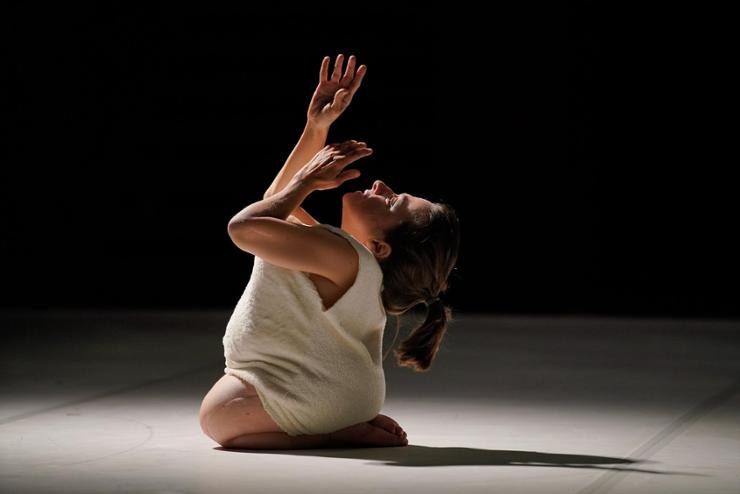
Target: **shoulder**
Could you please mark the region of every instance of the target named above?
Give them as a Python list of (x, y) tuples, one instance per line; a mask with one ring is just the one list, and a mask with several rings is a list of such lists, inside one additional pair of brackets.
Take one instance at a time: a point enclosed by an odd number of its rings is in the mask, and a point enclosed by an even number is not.
[(341, 286), (345, 285), (354, 281), (359, 273), (362, 261), (361, 253), (357, 246), (358, 242), (347, 233), (337, 227), (319, 222), (318, 224), (306, 227), (322, 232), (326, 239), (328, 250), (328, 255), (333, 255), (335, 260), (336, 269), (335, 278), (331, 280)]
[(230, 226), (229, 233), (233, 242), (241, 249), (261, 258), (267, 262), (288, 269), (318, 274), (339, 285), (345, 284), (348, 279), (352, 279), (359, 269), (359, 253), (348, 237), (335, 231), (331, 225), (306, 225), (269, 217), (255, 217), (236, 225)]

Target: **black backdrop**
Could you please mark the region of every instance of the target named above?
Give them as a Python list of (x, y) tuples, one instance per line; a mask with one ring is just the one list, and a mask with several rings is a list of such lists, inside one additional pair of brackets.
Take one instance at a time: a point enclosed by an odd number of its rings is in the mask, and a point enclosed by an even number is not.
[(351, 106), (330, 132), (330, 142), (353, 138), (368, 142), (375, 154), (360, 163), (364, 175), (338, 189), (312, 194), (304, 205), (319, 221), (339, 225), (342, 192), (366, 188), (378, 177), (396, 189), (454, 205), (462, 221), (461, 255), (446, 302), (463, 311), (738, 317), (734, 195), (730, 157), (719, 157), (714, 144), (730, 136), (706, 111), (722, 103), (720, 70), (702, 50), (695, 29), (701, 22), (691, 12), (597, 11), (587, 4), (497, 5), (484, 12), (457, 4), (448, 7), (355, 5), (272, 7), (238, 3), (118, 5), (24, 6), (7, 11), (2, 22), (7, 56), (3, 126), (7, 137), (2, 168), (2, 305), (6, 307), (233, 307), (247, 282), (253, 258), (230, 244), (225, 225), (238, 210), (261, 197), (299, 137), (323, 55), (355, 54), (369, 71)]

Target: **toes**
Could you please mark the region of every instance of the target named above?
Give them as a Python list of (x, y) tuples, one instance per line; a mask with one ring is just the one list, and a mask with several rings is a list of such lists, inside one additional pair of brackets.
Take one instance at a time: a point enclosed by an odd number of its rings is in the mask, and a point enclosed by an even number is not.
[(378, 414), (370, 423), (374, 425), (382, 428), (393, 434), (400, 434), (404, 431), (399, 424), (392, 418), (382, 414)]
[(408, 444), (408, 440), (405, 438), (397, 436), (391, 435), (392, 439), (390, 439), (383, 445), (391, 447), (404, 446)]
[(332, 442), (339, 447), (357, 447), (370, 446), (393, 447), (404, 446), (408, 444), (405, 432), (401, 434), (396, 434), (382, 427), (368, 422), (354, 425), (331, 433), (330, 437)]
[(396, 424), (388, 417), (379, 413), (374, 419), (369, 422), (370, 424), (383, 429), (391, 433), (396, 433), (396, 429), (397, 424)]
[(384, 429), (378, 428), (377, 431), (377, 441), (375, 444), (379, 446), (399, 446), (406, 445), (408, 442), (406, 438), (392, 433)]
[(387, 416), (379, 413), (374, 419), (368, 422), (371, 425), (382, 430), (385, 433), (389, 435), (389, 440), (393, 443), (392, 445), (408, 445), (407, 435), (401, 426), (394, 420)]
[(386, 416), (384, 416), (386, 419), (396, 427), (399, 427), (400, 429), (400, 424), (396, 421), (390, 417)]

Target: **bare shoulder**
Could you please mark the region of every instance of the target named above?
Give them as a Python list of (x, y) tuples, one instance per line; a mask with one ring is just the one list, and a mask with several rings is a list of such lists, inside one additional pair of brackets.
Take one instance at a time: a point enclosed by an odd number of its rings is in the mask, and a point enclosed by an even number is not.
[(228, 231), (231, 239), (240, 249), (259, 257), (267, 262), (284, 268), (317, 274), (341, 286), (349, 279), (353, 279), (359, 268), (359, 255), (349, 239), (320, 225), (308, 225), (271, 217), (254, 217), (235, 224), (230, 223)]

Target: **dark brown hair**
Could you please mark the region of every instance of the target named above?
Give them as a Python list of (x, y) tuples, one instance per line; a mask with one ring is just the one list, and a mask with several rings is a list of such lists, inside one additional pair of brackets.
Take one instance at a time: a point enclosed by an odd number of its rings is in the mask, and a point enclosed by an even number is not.
[[(457, 261), (460, 239), (459, 221), (454, 210), (449, 204), (438, 202), (426, 212), (410, 221), (405, 221), (386, 234), (385, 241), (392, 247), (389, 256), (379, 261), (383, 274), (382, 300), (387, 314), (400, 316), (418, 305), (439, 296), (448, 289), (448, 281)], [(419, 372), (428, 370), (439, 348), (453, 312), (440, 299), (429, 304), (425, 321), (394, 349), (398, 365)], [(396, 336), (388, 351), (393, 348), (401, 323), (397, 316)]]

